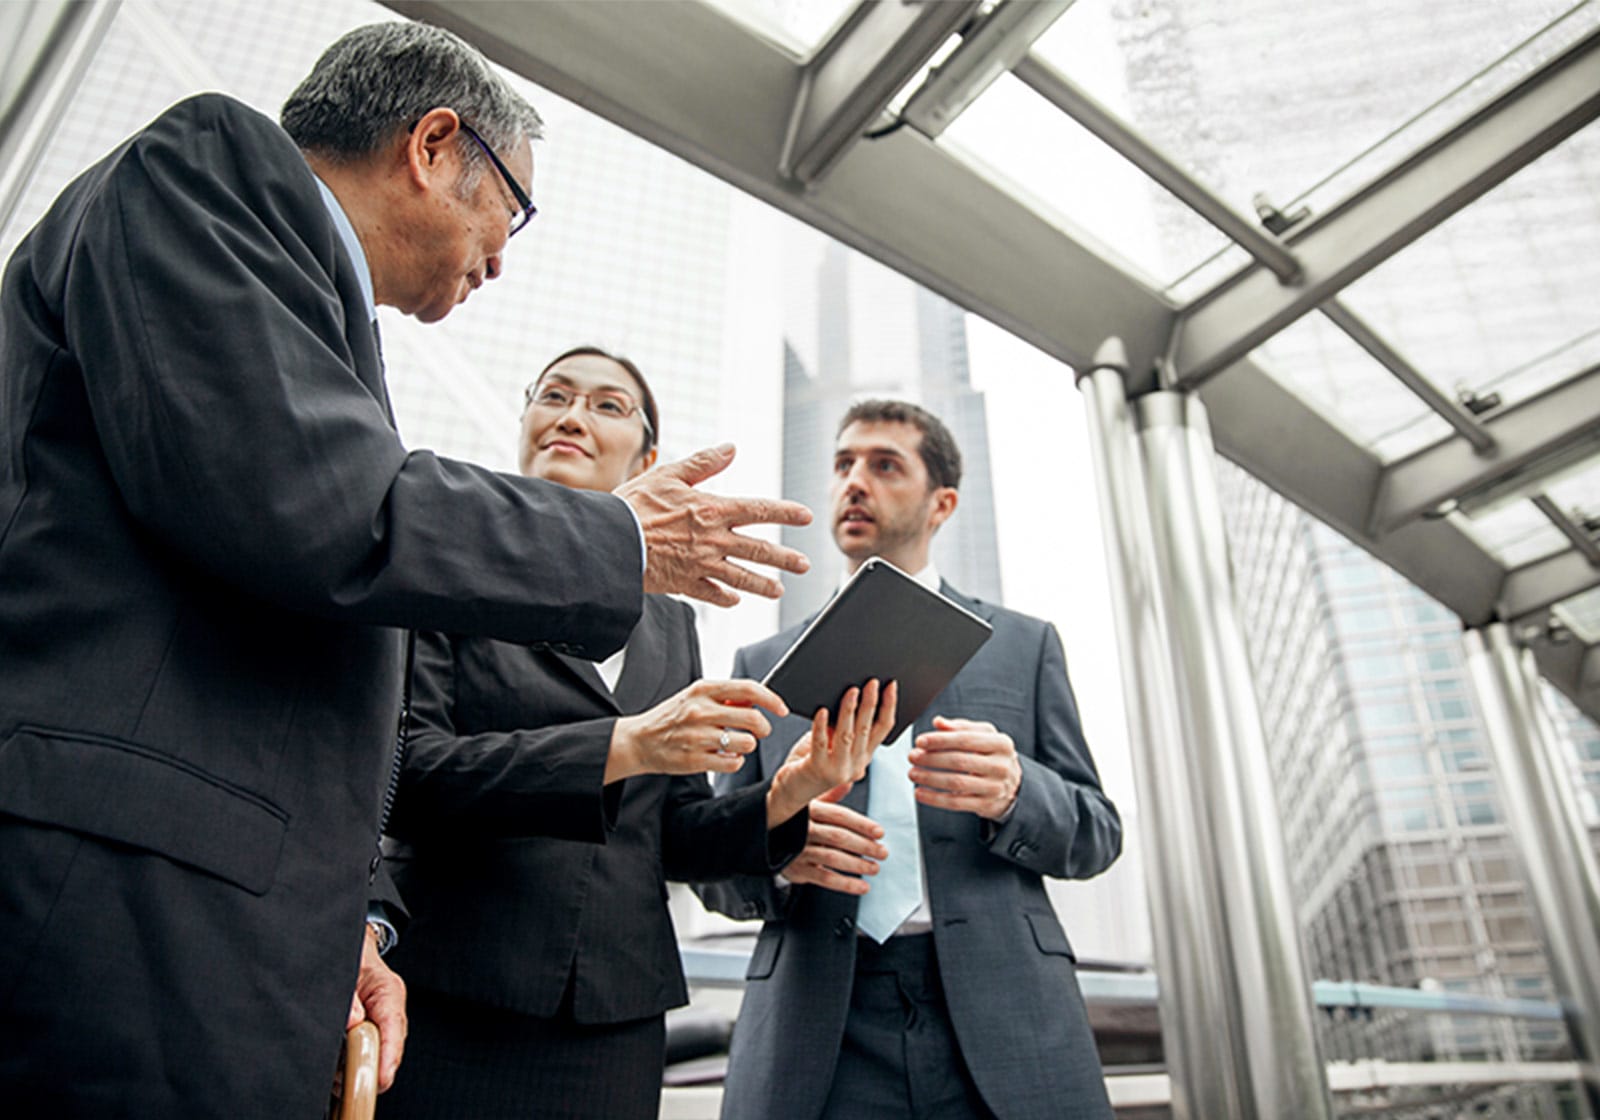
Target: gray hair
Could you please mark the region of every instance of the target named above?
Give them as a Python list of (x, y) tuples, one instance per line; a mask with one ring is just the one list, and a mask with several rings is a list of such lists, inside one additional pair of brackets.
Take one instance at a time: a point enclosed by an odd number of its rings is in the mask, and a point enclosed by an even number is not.
[[(302, 150), (336, 162), (354, 162), (376, 152), (399, 130), (410, 129), (429, 109), (450, 107), (499, 153), (522, 139), (542, 136), (542, 121), (537, 112), (491, 66), (480, 52), (449, 31), (422, 23), (399, 21), (368, 25), (349, 32), (329, 47), (283, 105), (279, 123)], [(462, 187), (472, 189), (488, 164), (476, 144), (463, 132), (459, 138), (469, 178)]]

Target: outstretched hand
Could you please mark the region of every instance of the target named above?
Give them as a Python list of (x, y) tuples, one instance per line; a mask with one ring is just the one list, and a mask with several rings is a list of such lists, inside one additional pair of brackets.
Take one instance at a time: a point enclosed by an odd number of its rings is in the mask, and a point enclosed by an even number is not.
[(737, 771), (759, 740), (769, 734), (772, 726), (755, 706), (763, 707), (782, 717), (789, 712), (780, 696), (753, 680), (716, 681), (699, 680), (640, 714), (619, 718), (614, 725), (605, 775), (606, 783), (642, 773), (679, 774)]
[(723, 607), (739, 602), (738, 590), (778, 599), (783, 590), (778, 580), (760, 574), (735, 561), (743, 561), (794, 573), (808, 571), (809, 561), (801, 552), (736, 532), (740, 526), (762, 524), (801, 526), (811, 522), (811, 512), (801, 503), (778, 499), (728, 498), (696, 489), (697, 485), (721, 472), (734, 460), (734, 445), (722, 444), (676, 462), (655, 467), (624, 483), (614, 492), (630, 504), (642, 524), (647, 554), (644, 591), (681, 594)]
[(795, 744), (786, 760), (774, 775), (767, 799), (769, 829), (791, 818), (814, 799), (835, 790), (835, 801), (864, 776), (874, 751), (882, 744), (894, 726), (898, 696), (897, 681), (882, 689), (875, 678), (862, 687), (849, 689), (840, 701), (838, 720), (831, 725), (828, 709), (819, 709), (814, 715), (811, 729)]

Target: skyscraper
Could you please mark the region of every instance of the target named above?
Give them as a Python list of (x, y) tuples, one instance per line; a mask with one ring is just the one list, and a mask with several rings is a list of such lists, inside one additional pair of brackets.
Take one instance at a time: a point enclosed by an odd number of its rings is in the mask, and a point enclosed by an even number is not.
[[(1490, 765), (1485, 734), (1467, 676), (1459, 620), (1397, 575), (1237, 469), (1225, 466), (1220, 475), (1238, 592), (1279, 794), (1279, 803), (1312, 971), (1317, 977), (1528, 999), (1552, 999), (1547, 965)], [(1565, 1044), (1565, 1033), (1554, 1023), (1479, 1017), (1417, 1020), (1389, 1017), (1368, 1030), (1330, 1030), (1330, 1056), (1474, 1060), (1551, 1056)], [(1591, 792), (1600, 787), (1600, 731), (1551, 691), (1546, 691), (1575, 775), (1588, 766), (1590, 823), (1600, 846), (1600, 819)]]
[[(795, 302), (800, 314), (787, 327), (784, 355), (783, 493), (824, 514), (827, 509), (834, 433), (838, 420), (854, 400), (872, 396), (906, 399), (923, 405), (947, 423), (962, 450), (963, 471), (958, 512), (934, 537), (933, 560), (944, 577), (966, 593), (993, 602), (1002, 602), (987, 420), (983, 395), (971, 388), (963, 311), (905, 278), (816, 234), (796, 234), (790, 237), (790, 253), (815, 265), (790, 269), (802, 283), (809, 272), (816, 298)], [(784, 542), (808, 552), (814, 568), (804, 579), (791, 581), (781, 606), (782, 626), (803, 620), (829, 596), (838, 584), (844, 563), (832, 543), (831, 527), (825, 514), (805, 528), (785, 530)]]

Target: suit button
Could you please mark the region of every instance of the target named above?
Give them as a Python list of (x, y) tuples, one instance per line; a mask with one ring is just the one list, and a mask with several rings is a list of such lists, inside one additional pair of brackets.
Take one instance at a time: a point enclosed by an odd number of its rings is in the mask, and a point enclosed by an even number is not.
[(752, 900), (744, 902), (743, 913), (747, 916), (755, 916), (759, 910), (759, 904)]
[(835, 926), (835, 934), (839, 937), (845, 937), (851, 934), (855, 928), (855, 920), (848, 916), (840, 918)]

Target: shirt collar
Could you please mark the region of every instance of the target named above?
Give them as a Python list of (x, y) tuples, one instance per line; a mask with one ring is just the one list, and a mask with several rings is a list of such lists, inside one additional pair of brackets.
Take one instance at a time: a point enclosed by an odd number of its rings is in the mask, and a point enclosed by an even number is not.
[[(937, 593), (941, 590), (941, 578), (935, 564), (931, 561), (919, 571), (911, 574), (911, 578), (926, 588)], [(852, 573), (847, 572), (842, 575), (840, 585), (841, 589), (849, 580)]]
[(333, 192), (322, 179), (314, 174), (315, 179), (326, 208), (335, 225), (341, 241), (356, 267), (357, 276), (369, 321), (376, 318), (375, 298), (369, 264), (356, 232), (344, 209)]

